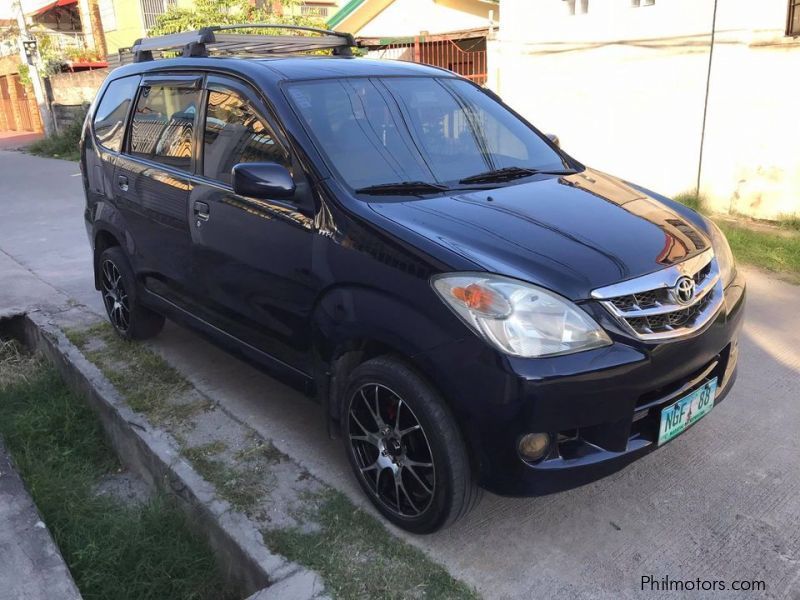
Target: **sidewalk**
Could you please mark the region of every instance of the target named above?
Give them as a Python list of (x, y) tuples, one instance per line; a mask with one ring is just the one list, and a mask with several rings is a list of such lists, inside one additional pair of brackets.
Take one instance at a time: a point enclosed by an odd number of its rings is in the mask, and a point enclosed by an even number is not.
[(61, 555), (45, 525), (41, 520), (37, 510), (23, 483), (14, 469), (1, 438), (0, 441), (0, 558), (0, 600), (47, 600), (55, 598), (62, 600), (79, 600), (81, 596)]
[(26, 146), (44, 137), (45, 136), (41, 133), (9, 131), (0, 132), (0, 150), (15, 150)]

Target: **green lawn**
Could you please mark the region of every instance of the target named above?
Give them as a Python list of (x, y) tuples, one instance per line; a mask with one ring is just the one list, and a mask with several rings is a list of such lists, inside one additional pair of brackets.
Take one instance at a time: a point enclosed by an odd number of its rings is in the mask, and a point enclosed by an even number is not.
[[(719, 219), (714, 219), (727, 237), (738, 263), (751, 265), (783, 275), (792, 282), (800, 283), (800, 218), (789, 218), (774, 224), (774, 230), (767, 227), (755, 227), (745, 220), (735, 222)], [(674, 199), (700, 212), (704, 212), (703, 200), (696, 194), (687, 193), (678, 195)]]
[(783, 274), (795, 282), (800, 282), (800, 234), (792, 235), (778, 235), (763, 231), (750, 229), (745, 226), (719, 221), (718, 224), (728, 238), (732, 250), (736, 258), (740, 263), (753, 265), (774, 272)]
[(49, 363), (22, 354), (16, 344), (0, 341), (0, 432), (27, 487), (62, 553), (85, 600), (160, 600), (164, 599), (215, 600), (234, 597), (224, 584), (207, 544), (190, 532), (184, 514), (166, 498), (156, 496), (142, 504), (131, 506), (109, 496), (98, 496), (93, 490), (102, 477), (119, 472), (120, 466), (114, 453), (105, 442), (99, 422), (85, 401), (70, 392)]

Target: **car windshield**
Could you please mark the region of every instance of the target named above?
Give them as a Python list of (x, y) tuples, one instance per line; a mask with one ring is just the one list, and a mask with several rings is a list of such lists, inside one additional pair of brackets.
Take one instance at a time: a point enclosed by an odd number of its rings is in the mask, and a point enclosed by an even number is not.
[(346, 184), (355, 189), (407, 182), (453, 186), (463, 179), (502, 169), (561, 170), (569, 167), (568, 163), (523, 121), (469, 82), (452, 78), (414, 77), (378, 77), (329, 79), (293, 83), (288, 88), (288, 95), (311, 137)]

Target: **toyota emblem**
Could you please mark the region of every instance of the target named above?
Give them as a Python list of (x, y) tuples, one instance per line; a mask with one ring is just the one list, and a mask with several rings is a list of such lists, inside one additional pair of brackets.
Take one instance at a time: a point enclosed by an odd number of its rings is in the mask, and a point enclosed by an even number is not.
[(678, 303), (685, 305), (689, 304), (693, 300), (695, 293), (695, 281), (689, 277), (684, 276), (678, 279), (678, 280), (673, 288), (673, 293)]

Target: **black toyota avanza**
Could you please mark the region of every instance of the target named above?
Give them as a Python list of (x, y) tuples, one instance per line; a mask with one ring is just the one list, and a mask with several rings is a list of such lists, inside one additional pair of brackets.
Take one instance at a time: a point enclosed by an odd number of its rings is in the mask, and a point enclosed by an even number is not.
[[(260, 35), (221, 27), (138, 41), (133, 62), (111, 72), (88, 113), (80, 160), (87, 198), (85, 219), (94, 254), (96, 281), (114, 328), (126, 339), (143, 339), (158, 333), (166, 316), (191, 328), (319, 400), (332, 433), (340, 436), (359, 485), (386, 519), (412, 532), (430, 532), (452, 523), (473, 505), (478, 487), (509, 495), (546, 494), (583, 484), (615, 471), (667, 442), (706, 415), (731, 390), (746, 288), (724, 236), (710, 220), (667, 198), (579, 163), (487, 90), (448, 71), (418, 64), (351, 57), (351, 37), (318, 30)], [(296, 54), (325, 48), (334, 50), (330, 56)]]

